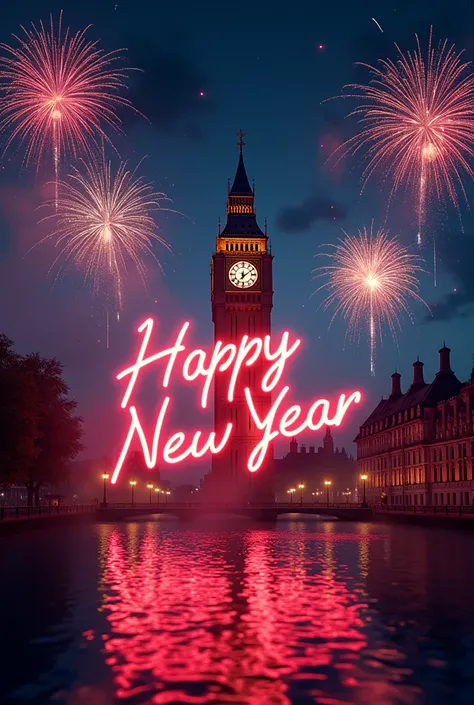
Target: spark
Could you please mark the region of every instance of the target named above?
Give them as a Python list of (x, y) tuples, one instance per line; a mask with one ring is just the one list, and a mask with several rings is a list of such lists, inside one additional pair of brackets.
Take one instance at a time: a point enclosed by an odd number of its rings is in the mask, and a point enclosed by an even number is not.
[(106, 295), (107, 300), (112, 299), (118, 310), (122, 307), (124, 283), (129, 263), (137, 270), (144, 284), (146, 284), (146, 272), (144, 256), (149, 255), (162, 267), (152, 248), (155, 241), (170, 250), (169, 244), (157, 234), (157, 227), (152, 214), (161, 209), (161, 202), (167, 198), (163, 194), (155, 193), (151, 185), (137, 175), (137, 170), (128, 170), (126, 162), (121, 162), (114, 176), (110, 161), (103, 156), (101, 161), (94, 160), (88, 163), (81, 160), (82, 169), (74, 168), (67, 181), (61, 183), (60, 196), (57, 212), (42, 219), (54, 223), (54, 230), (41, 241), (52, 239), (61, 250), (51, 268), (59, 267), (58, 275), (70, 264), (84, 270), (86, 279), (91, 281), (94, 293)]
[(416, 272), (424, 271), (421, 266), (422, 260), (419, 256), (411, 253), (395, 238), (389, 238), (388, 233), (380, 228), (375, 234), (365, 228), (355, 236), (346, 235), (335, 245), (326, 245), (331, 251), (318, 255), (330, 258), (331, 263), (315, 269), (316, 278), (324, 277), (328, 279), (315, 291), (327, 290), (328, 294), (321, 305), (326, 309), (335, 306), (330, 325), (340, 313), (348, 324), (347, 334), (353, 339), (359, 339), (363, 327), (368, 326), (370, 346), (370, 374), (375, 375), (376, 342), (382, 339), (383, 328), (386, 324), (395, 340), (397, 329), (401, 329), (401, 317), (404, 312), (412, 320), (408, 304), (410, 298), (427, 305), (419, 295), (419, 283)]
[(376, 25), (379, 29), (382, 34), (383, 32), (383, 30), (381, 26), (378, 21), (374, 18), (371, 18), (372, 20)]
[(0, 43), (4, 55), (0, 55), (0, 132), (9, 131), (5, 152), (17, 138), (21, 146), (25, 146), (24, 164), (36, 161), (38, 169), (46, 151), (52, 155), (55, 173), (56, 189), (59, 179), (59, 168), (62, 157), (67, 153), (75, 157), (81, 152), (91, 153), (98, 139), (109, 141), (103, 127), (121, 128), (116, 109), (123, 106), (131, 107), (130, 101), (120, 95), (127, 73), (126, 69), (118, 65), (123, 59), (123, 49), (107, 52), (98, 47), (98, 41), (87, 41), (86, 36), (89, 26), (73, 35), (69, 29), (63, 30), (61, 13), (56, 27), (51, 14), (49, 28), (41, 22), (28, 29), (22, 26), (22, 36), (14, 35), (17, 46)]
[(366, 164), (363, 174), (363, 187), (376, 170), (380, 169), (384, 178), (392, 181), (392, 195), (402, 186), (416, 191), (418, 224), (417, 241), (421, 244), (429, 198), (434, 195), (440, 200), (446, 195), (458, 209), (458, 188), (467, 200), (463, 182), (463, 174), (474, 177), (469, 161), (474, 155), (474, 76), (470, 62), (463, 62), (454, 45), (448, 46), (447, 40), (441, 41), (434, 47), (431, 29), (426, 58), (423, 54), (418, 36), (416, 36), (416, 50), (404, 54), (396, 44), (399, 58), (395, 61), (388, 59), (378, 61), (378, 66), (362, 65), (370, 71), (371, 79), (368, 85), (353, 84), (346, 86), (351, 92), (343, 96), (358, 99), (362, 103), (349, 114), (359, 118), (361, 131), (336, 150), (340, 158), (348, 154), (354, 155), (363, 151)]

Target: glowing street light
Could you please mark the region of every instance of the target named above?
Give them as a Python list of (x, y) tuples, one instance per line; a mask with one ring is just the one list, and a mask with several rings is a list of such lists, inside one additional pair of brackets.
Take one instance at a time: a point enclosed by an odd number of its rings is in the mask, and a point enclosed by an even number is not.
[(131, 497), (132, 507), (134, 504), (134, 493), (135, 487), (137, 483), (135, 480), (131, 480), (129, 484), (130, 484), (131, 488)]
[(154, 488), (154, 492), (157, 493), (158, 503), (159, 505), (160, 501), (160, 491), (162, 491), (158, 488)]
[(152, 499), (152, 491), (154, 488), (153, 484), (147, 484), (147, 488), (149, 489), (149, 502), (151, 505)]
[(305, 484), (304, 483), (300, 483), (298, 486), (298, 489), (300, 489), (300, 499), (301, 505), (303, 502), (303, 492), (305, 488)]
[(325, 480), (324, 483), (326, 487), (327, 506), (329, 506), (329, 489), (332, 483), (331, 484), (331, 480)]
[(171, 493), (170, 491), (166, 491), (165, 494), (165, 502), (169, 501), (168, 500), (168, 496), (172, 494)]
[(293, 494), (296, 490), (295, 488), (291, 488), (288, 490), (288, 494), (290, 494), (290, 502), (293, 503)]
[(109, 474), (107, 473), (102, 473), (103, 485), (103, 497), (102, 506), (107, 506), (107, 482), (109, 478)]
[(367, 507), (366, 496), (366, 482), (368, 478), (367, 474), (361, 474), (361, 479), (363, 483), (363, 496), (362, 507)]

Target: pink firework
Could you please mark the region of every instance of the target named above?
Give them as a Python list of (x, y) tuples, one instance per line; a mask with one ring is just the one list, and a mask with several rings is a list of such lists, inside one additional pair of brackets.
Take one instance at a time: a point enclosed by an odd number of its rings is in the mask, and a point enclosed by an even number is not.
[(350, 115), (359, 117), (362, 128), (360, 133), (341, 146), (344, 154), (365, 150), (366, 165), (364, 173), (364, 184), (378, 168), (393, 183), (392, 193), (402, 186), (415, 188), (417, 195), (418, 229), (418, 243), (421, 244), (421, 234), (426, 216), (426, 206), (430, 193), (439, 198), (446, 194), (454, 205), (458, 206), (458, 188), (466, 199), (462, 178), (463, 174), (474, 177), (469, 161), (474, 155), (474, 76), (470, 63), (461, 60), (461, 55), (444, 40), (434, 47), (431, 31), (425, 58), (417, 35), (415, 51), (404, 54), (396, 44), (399, 55), (397, 60), (380, 60), (377, 67), (361, 64), (370, 70), (371, 80), (368, 85), (349, 84), (350, 96), (363, 102)]
[(56, 28), (52, 15), (48, 30), (41, 21), (38, 28), (33, 23), (30, 29), (23, 28), (22, 36), (13, 35), (18, 46), (0, 45), (4, 54), (0, 56), (0, 131), (10, 131), (6, 150), (17, 137), (26, 148), (25, 157), (26, 164), (35, 159), (39, 165), (46, 151), (52, 152), (57, 184), (61, 154), (68, 152), (75, 156), (81, 151), (90, 151), (91, 143), (96, 144), (97, 138), (108, 139), (104, 129), (107, 125), (119, 130), (121, 124), (115, 110), (121, 106), (130, 106), (130, 102), (120, 94), (127, 71), (119, 65), (123, 58), (123, 49), (107, 53), (99, 48), (97, 41), (88, 41), (85, 36), (89, 27), (73, 35), (68, 29), (62, 30), (62, 13)]
[(358, 338), (363, 328), (368, 327), (370, 346), (370, 374), (375, 375), (375, 356), (377, 339), (382, 339), (383, 327), (385, 323), (396, 340), (397, 329), (402, 329), (401, 314), (405, 313), (411, 319), (408, 301), (412, 299), (427, 306), (419, 294), (418, 272), (422, 272), (422, 259), (408, 251), (397, 238), (390, 238), (383, 228), (374, 233), (365, 229), (354, 236), (347, 235), (335, 245), (328, 245), (329, 251), (320, 255), (329, 258), (330, 263), (316, 269), (316, 278), (324, 277), (325, 281), (316, 291), (325, 290), (329, 293), (323, 302), (324, 309), (334, 306), (334, 314), (331, 323), (340, 313), (348, 324), (348, 333), (351, 338)]

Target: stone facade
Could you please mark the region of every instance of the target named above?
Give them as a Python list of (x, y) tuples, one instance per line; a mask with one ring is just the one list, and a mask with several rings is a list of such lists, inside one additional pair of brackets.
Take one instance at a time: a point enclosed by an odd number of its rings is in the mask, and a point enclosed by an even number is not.
[(392, 375), (392, 391), (388, 399), (383, 399), (361, 427), (355, 441), (357, 445), (357, 474), (367, 474), (367, 500), (372, 503), (384, 502), (388, 504), (417, 506), (424, 505), (465, 505), (474, 503), (474, 370), (470, 381), (463, 383), (458, 380), (450, 366), (450, 350), (444, 345), (440, 352), (440, 367), (432, 383), (425, 383), (423, 375), (423, 364), (418, 359), (414, 364), (413, 382), (405, 394), (401, 392), (400, 376), (397, 372)]

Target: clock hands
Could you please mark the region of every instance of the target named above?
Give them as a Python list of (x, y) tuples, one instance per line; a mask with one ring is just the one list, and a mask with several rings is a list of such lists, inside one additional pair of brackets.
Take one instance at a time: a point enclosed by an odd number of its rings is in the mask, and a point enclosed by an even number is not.
[(242, 288), (246, 288), (255, 283), (258, 275), (254, 267), (247, 263), (237, 263), (230, 271), (229, 275), (235, 286)]

